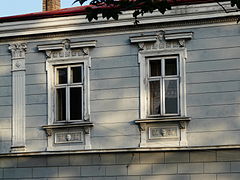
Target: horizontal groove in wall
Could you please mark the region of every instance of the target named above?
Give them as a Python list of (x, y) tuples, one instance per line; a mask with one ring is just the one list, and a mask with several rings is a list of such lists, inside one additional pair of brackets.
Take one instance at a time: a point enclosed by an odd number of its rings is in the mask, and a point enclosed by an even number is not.
[(108, 77), (110, 78), (105, 78), (97, 79), (91, 78), (90, 81), (94, 81), (103, 80), (116, 79), (121, 79), (134, 78), (139, 78), (139, 76), (125, 76), (121, 77), (116, 77), (112, 78)]
[(27, 115), (26, 114), (26, 118), (33, 118), (42, 117), (46, 118), (47, 115), (29, 115), (31, 116)]
[(36, 105), (46, 105), (46, 107), (48, 103), (26, 103), (27, 106)]
[(99, 89), (91, 89), (91, 91), (95, 91), (106, 90), (110, 90), (113, 89), (111, 90), (118, 89), (123, 89), (127, 88), (125, 89), (132, 88), (140, 88), (136, 86), (128, 86), (130, 87), (125, 87), (113, 88)]
[(132, 96), (134, 97), (124, 97), (120, 98), (122, 97), (118, 98), (104, 98), (94, 99), (90, 99), (91, 102), (98, 101), (102, 100), (100, 101), (104, 100), (108, 101), (109, 100), (120, 100), (124, 99), (125, 100), (129, 99), (129, 100), (133, 99), (137, 99), (136, 100), (140, 98), (136, 96)]
[(207, 92), (203, 92), (193, 93), (195, 92), (191, 93), (193, 92), (187, 92), (187, 96), (191, 95), (195, 95), (208, 94), (214, 94), (225, 93), (238, 92), (239, 92), (240, 88), (239, 90), (231, 91), (211, 91), (213, 92), (209, 91), (211, 92), (205, 91)]
[(188, 52), (200, 51), (202, 51), (209, 50), (207, 51), (215, 50), (219, 50), (217, 49), (223, 50), (224, 49), (225, 50), (233, 48), (239, 48), (240, 46), (228, 46), (230, 47), (226, 47), (222, 48), (224, 47), (210, 48), (206, 48), (192, 49), (193, 50), (189, 49)]
[(240, 132), (240, 129), (236, 129), (232, 130), (219, 130), (209, 131), (211, 130), (207, 131), (187, 131), (188, 134), (201, 133), (208, 133), (209, 132), (213, 133), (226, 132)]
[(201, 71), (193, 71), (195, 72), (186, 71), (187, 75), (190, 74), (188, 75), (199, 73), (213, 72), (219, 72), (232, 71), (240, 71), (240, 68), (236, 68), (230, 69), (231, 68), (227, 69), (215, 70)]
[[(102, 61), (100, 60), (105, 60), (109, 59), (112, 60), (112, 58), (108, 57), (103, 58), (105, 57), (92, 57), (91, 60), (93, 61), (97, 60)], [(115, 56), (116, 57), (120, 58), (129, 57), (135, 57), (138, 58), (136, 57), (138, 56), (134, 55), (129, 54), (131, 55), (127, 55)]]
[(105, 112), (109, 113), (114, 112), (119, 112), (132, 111), (139, 111), (139, 109), (126, 109), (122, 110), (115, 110), (101, 111), (91, 111), (92, 114), (97, 113), (101, 113), (101, 112), (105, 113)]
[(93, 71), (101, 70), (114, 69), (118, 69), (131, 68), (137, 68), (140, 66), (113, 66), (115, 67), (101, 68), (92, 68), (91, 67), (90, 72)]
[[(194, 37), (194, 40), (198, 41), (197, 40), (212, 39), (220, 38), (231, 37), (239, 37), (239, 35), (237, 32), (236, 34), (232, 34), (230, 37), (228, 33), (228, 35), (219, 35), (215, 36), (203, 37), (197, 37), (199, 38)], [(200, 29), (209, 29), (209, 27), (203, 27), (201, 28), (197, 28)], [(232, 27), (230, 25), (227, 26)], [(234, 26), (236, 25), (231, 25)]]
[(220, 117), (214, 117), (210, 118), (212, 117), (200, 118), (194, 118), (194, 121), (201, 120), (202, 121), (203, 120), (210, 121), (208, 120), (218, 119), (222, 119), (235, 118), (240, 118), (240, 114), (239, 116), (234, 116)]
[(240, 105), (240, 102), (238, 103), (224, 104), (213, 104), (199, 105), (187, 105), (187, 108), (195, 107), (199, 107), (210, 106), (223, 106), (228, 105), (226, 106), (231, 105)]
[(106, 138), (113, 137), (124, 137), (135, 136), (139, 136), (139, 134), (131, 134), (117, 135), (106, 134), (105, 136), (101, 135), (92, 135), (92, 138), (101, 138), (108, 137)]
[(190, 61), (193, 59), (189, 59), (185, 62), (188, 64), (192, 64), (200, 62), (209, 62), (214, 61), (212, 62), (219, 61), (224, 61), (235, 60), (239, 60), (239, 58), (227, 58), (219, 59), (221, 58), (217, 59), (213, 59), (207, 60), (202, 60)]
[(226, 80), (222, 81), (210, 81), (198, 82), (194, 83), (196, 82), (187, 83), (185, 83), (190, 85), (191, 84), (196, 84), (209, 83), (215, 83), (228, 82), (240, 82), (240, 80)]

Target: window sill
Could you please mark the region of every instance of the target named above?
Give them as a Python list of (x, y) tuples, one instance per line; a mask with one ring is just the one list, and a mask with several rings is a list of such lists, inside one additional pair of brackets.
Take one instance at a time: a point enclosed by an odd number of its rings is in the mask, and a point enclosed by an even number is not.
[(154, 117), (142, 119), (135, 120), (135, 122), (139, 127), (141, 138), (140, 147), (164, 147), (183, 146), (187, 146), (187, 138), (186, 134), (188, 122), (192, 119), (189, 117), (173, 116), (169, 116), (165, 117), (161, 116), (163, 117)]
[(92, 122), (88, 122), (84, 121), (85, 122), (75, 122), (65, 123), (61, 123), (50, 125), (46, 125), (41, 127), (46, 131), (46, 132), (48, 136), (52, 136), (52, 134), (53, 130), (58, 129), (74, 128), (83, 128), (86, 134), (89, 134), (89, 129), (91, 126), (92, 128), (94, 124)]
[(163, 116), (161, 117), (154, 117), (142, 119), (135, 120), (136, 125), (137, 124), (148, 123), (154, 123), (169, 122), (179, 122), (179, 126), (181, 129), (185, 129), (186, 127), (186, 122), (188, 122), (192, 119), (189, 117), (173, 116), (169, 116), (163, 117)]

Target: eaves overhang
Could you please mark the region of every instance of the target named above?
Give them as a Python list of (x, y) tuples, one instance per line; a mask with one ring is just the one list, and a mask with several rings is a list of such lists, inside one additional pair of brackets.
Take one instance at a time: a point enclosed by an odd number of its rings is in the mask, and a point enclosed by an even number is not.
[[(104, 6), (85, 5), (87, 6), (79, 6), (70, 8), (66, 8), (57, 10), (49, 11), (45, 11), (32, 13), (17, 15), (4, 17), (0, 17), (0, 23), (6, 22), (21, 21), (38, 19), (51, 18), (58, 17), (62, 17), (78, 15), (82, 15), (87, 13), (87, 8), (92, 7), (90, 8), (96, 9), (105, 8), (109, 8), (109, 7), (102, 5)], [(209, 3), (216, 2), (216, 0), (168, 0), (168, 1), (172, 6), (187, 5), (194, 4)], [(218, 0), (218, 2), (226, 1), (228, 0)]]
[[(124, 11), (120, 17), (118, 21), (112, 20), (108, 20), (100, 18), (96, 21), (88, 22), (85, 14), (76, 15), (76, 14), (68, 16), (46, 18), (18, 21), (8, 22), (4, 22), (0, 23), (0, 38), (16, 37), (23, 36), (28, 36), (41, 34), (62, 33), (76, 31), (87, 31), (99, 29), (114, 28), (129, 26), (134, 26), (132, 14), (132, 11)], [(236, 17), (239, 16), (239, 12), (236, 12), (229, 4), (229, 2), (221, 2), (225, 7), (231, 11), (229, 13), (225, 13), (222, 8), (215, 3), (190, 4), (184, 5), (174, 6), (171, 11), (167, 11), (163, 16), (158, 12), (154, 12), (151, 14), (146, 14), (142, 17), (139, 18), (141, 25), (155, 24), (168, 23), (180, 22), (197, 21), (208, 19), (232, 17)], [(186, 2), (191, 0), (185, 0)]]

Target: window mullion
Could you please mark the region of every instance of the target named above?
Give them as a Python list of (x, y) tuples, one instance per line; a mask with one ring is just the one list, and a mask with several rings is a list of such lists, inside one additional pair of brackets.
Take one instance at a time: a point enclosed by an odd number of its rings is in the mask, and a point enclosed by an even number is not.
[(69, 86), (66, 86), (66, 114), (67, 118), (66, 116), (66, 121), (70, 121), (70, 97), (69, 88), (70, 90)]
[(160, 84), (162, 88), (160, 88), (161, 92), (161, 115), (165, 115), (165, 78), (161, 78), (160, 80)]
[(177, 98), (178, 96), (177, 100), (179, 100), (177, 102), (178, 114), (180, 114), (180, 107), (181, 109), (180, 104), (180, 80), (178, 77), (177, 82)]
[(162, 70), (161, 68), (162, 75), (161, 73), (162, 78), (160, 80), (161, 89), (160, 87), (161, 93), (161, 102), (160, 100), (161, 104), (161, 115), (164, 115), (165, 113), (165, 82), (164, 84), (165, 77), (164, 79), (165, 75), (165, 59), (161, 59), (161, 66)]
[(161, 59), (161, 72), (162, 72), (161, 76), (164, 77), (165, 75), (165, 59)]

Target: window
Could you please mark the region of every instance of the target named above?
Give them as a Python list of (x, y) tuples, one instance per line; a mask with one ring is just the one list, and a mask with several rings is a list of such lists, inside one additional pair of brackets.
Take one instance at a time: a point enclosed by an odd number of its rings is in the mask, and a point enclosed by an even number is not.
[(91, 128), (94, 126), (90, 119), (90, 84), (89, 77), (91, 65), (91, 58), (89, 54), (90, 53), (89, 49), (96, 46), (96, 40), (72, 42), (68, 39), (66, 39), (59, 43), (39, 45), (38, 48), (39, 51), (45, 51), (46, 55), (47, 86), (48, 92), (48, 124), (41, 127), (46, 131), (46, 133), (48, 142), (47, 151), (56, 151), (88, 149), (91, 149)]
[(146, 51), (139, 53), (140, 73), (140, 119), (134, 121), (139, 125), (141, 133), (141, 140), (140, 147), (157, 147), (180, 146), (185, 146), (187, 143), (186, 128), (190, 118), (186, 116), (186, 93), (185, 66), (186, 56), (185, 51), (176, 49), (172, 50), (166, 50), (162, 51), (158, 50), (154, 51)]
[(162, 116), (175, 115), (179, 115), (180, 106), (179, 101), (179, 61), (177, 56), (169, 56), (164, 57), (147, 58), (148, 68), (147, 89), (148, 87), (148, 116)]
[(185, 51), (181, 50), (148, 51), (144, 51), (139, 54), (140, 72), (140, 119), (157, 118), (180, 117), (186, 117), (186, 99), (185, 60)]
[(141, 134), (141, 138), (140, 147), (158, 147), (181, 146), (187, 146), (187, 126), (191, 118), (187, 117), (186, 108), (186, 78), (185, 65), (187, 58), (187, 48), (185, 47), (187, 40), (192, 39), (193, 32), (168, 33), (161, 31), (156, 34), (135, 36), (130, 38), (131, 43), (138, 43), (139, 50), (138, 55), (138, 59), (140, 66), (140, 110), (139, 119), (135, 120), (135, 123), (139, 125), (139, 129)]
[(54, 88), (55, 98), (55, 122), (68, 121), (66, 122), (83, 120), (83, 116), (84, 108), (83, 110), (84, 98), (84, 91), (83, 64), (76, 64), (78, 65), (73, 65), (55, 66), (55, 84)]

